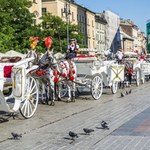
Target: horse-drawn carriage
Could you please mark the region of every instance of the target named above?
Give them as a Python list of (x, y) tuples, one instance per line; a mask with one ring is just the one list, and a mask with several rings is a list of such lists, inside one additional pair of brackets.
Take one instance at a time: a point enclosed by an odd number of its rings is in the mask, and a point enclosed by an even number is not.
[(0, 58), (0, 110), (3, 111), (10, 113), (14, 113), (18, 111), (18, 109), (24, 118), (28, 118), (32, 117), (36, 110), (37, 109), (38, 99), (39, 94), (38, 93), (38, 88), (36, 80), (32, 77), (31, 77), (29, 72), (33, 69), (35, 69), (35, 66), (34, 66), (30, 68), (28, 67), (29, 65), (27, 64), (35, 58), (32, 58), (20, 59), (17, 57), (4, 57)]
[[(79, 55), (74, 59), (77, 69), (77, 77), (76, 82), (77, 90), (79, 91), (85, 87), (89, 87), (91, 92), (92, 97), (97, 100), (98, 99), (101, 97), (103, 91), (103, 87), (107, 87), (111, 88), (112, 93), (116, 93), (118, 89), (118, 82), (123, 81), (124, 81), (124, 65), (120, 65), (114, 61), (107, 61), (97, 60), (99, 59), (95, 56), (83, 55)], [(97, 52), (97, 50), (95, 49), (82, 49), (79, 51), (88, 52)]]
[(144, 76), (146, 80), (149, 80), (150, 78), (150, 62), (144, 62), (141, 64), (141, 68)]

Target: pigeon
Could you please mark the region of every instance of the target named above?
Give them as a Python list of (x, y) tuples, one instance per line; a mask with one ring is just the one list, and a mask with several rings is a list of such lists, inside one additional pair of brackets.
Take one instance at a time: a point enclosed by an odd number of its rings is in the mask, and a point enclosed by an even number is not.
[(21, 139), (22, 135), (23, 134), (20, 134), (12, 132), (11, 134), (14, 140), (15, 139), (19, 139), (19, 136)]
[(125, 96), (121, 91), (121, 97), (124, 97)]
[(73, 141), (75, 137), (78, 138), (78, 135), (75, 133), (71, 131), (69, 131), (69, 136), (73, 138), (72, 139)]
[(131, 88), (128, 93), (131, 94), (132, 90)]
[(91, 134), (89, 133), (94, 132), (94, 130), (93, 129), (83, 128), (83, 131), (87, 134)]
[(101, 125), (103, 129), (108, 129), (109, 131), (109, 128), (106, 122), (104, 120), (103, 122), (102, 120)]

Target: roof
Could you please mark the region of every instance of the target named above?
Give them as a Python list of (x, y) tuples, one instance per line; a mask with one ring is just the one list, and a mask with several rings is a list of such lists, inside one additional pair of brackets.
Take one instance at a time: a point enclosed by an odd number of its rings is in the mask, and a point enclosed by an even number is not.
[(124, 32), (122, 31), (119, 32), (121, 33), (123, 38), (125, 39), (134, 40), (134, 38), (133, 38)]
[(26, 55), (13, 50), (11, 50), (7, 52), (6, 51), (5, 56), (13, 56), (11, 57), (18, 56), (24, 58), (25, 56)]
[(7, 55), (4, 53), (0, 53), (0, 57), (3, 57)]

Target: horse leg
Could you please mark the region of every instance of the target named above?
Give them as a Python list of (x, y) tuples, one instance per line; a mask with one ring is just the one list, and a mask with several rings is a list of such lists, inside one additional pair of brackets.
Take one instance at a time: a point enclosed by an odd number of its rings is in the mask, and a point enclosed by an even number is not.
[(132, 79), (132, 74), (129, 74), (129, 81), (131, 87)]
[(54, 88), (55, 99), (57, 99), (57, 101), (61, 101), (60, 91), (61, 91), (60, 83), (55, 83)]
[(56, 84), (52, 85), (50, 89), (51, 89), (51, 101), (50, 106), (54, 106), (55, 104), (55, 92), (56, 94), (55, 89), (55, 85)]
[(41, 103), (44, 104), (46, 103), (43, 101), (45, 101), (44, 97), (44, 93), (46, 93), (45, 88), (45, 86), (43, 82), (40, 82), (39, 85), (39, 91), (41, 92), (39, 92), (41, 99)]
[(72, 82), (72, 94), (71, 101), (74, 102), (75, 102), (75, 84), (76, 83)]
[(70, 102), (71, 100), (71, 88), (69, 84), (67, 84), (68, 93), (68, 97), (67, 102)]

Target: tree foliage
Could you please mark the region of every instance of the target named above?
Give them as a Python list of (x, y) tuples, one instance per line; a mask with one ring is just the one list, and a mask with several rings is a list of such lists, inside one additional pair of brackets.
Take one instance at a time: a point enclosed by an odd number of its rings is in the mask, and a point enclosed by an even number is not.
[[(57, 16), (53, 16), (52, 14), (48, 13), (42, 16), (41, 20), (42, 24), (38, 25), (33, 25), (34, 14), (32, 14), (28, 9), (32, 6), (32, 2), (29, 0), (0, 0), (0, 52), (4, 52), (8, 51), (12, 49), (24, 53), (28, 48), (29, 50), (30, 46), (29, 40), (30, 36), (38, 36), (40, 40), (36, 48), (40, 52), (44, 52), (45, 50), (44, 42), (42, 41), (43, 37), (50, 36), (52, 36), (53, 40), (52, 48), (53, 48), (55, 52), (62, 52), (66, 51), (67, 45), (67, 36), (66, 32), (67, 27), (67, 23)], [(78, 42), (79, 45), (82, 45), (82, 41), (83, 37), (82, 33), (79, 33), (78, 26), (70, 23), (69, 26), (69, 37), (72, 38), (76, 38)]]
[(25, 48), (23, 46), (25, 36), (27, 31), (32, 27), (33, 19), (33, 14), (30, 13), (29, 9), (31, 6), (31, 1), (27, 0), (0, 0), (0, 50), (3, 51), (7, 51), (11, 49), (14, 49), (20, 51)]
[(43, 34), (41, 35), (47, 36), (51, 35), (53, 38), (53, 43), (52, 48), (53, 48), (55, 52), (62, 52), (66, 51), (67, 47), (67, 25), (68, 25), (69, 31), (69, 38), (76, 38), (78, 42), (79, 46), (80, 45), (82, 44), (83, 34), (81, 33), (79, 33), (78, 26), (70, 23), (71, 24), (68, 24), (64, 21), (59, 17), (57, 16), (55, 16), (49, 13), (46, 13), (42, 18), (42, 22)]

